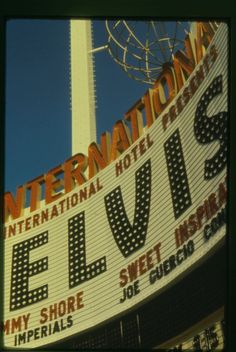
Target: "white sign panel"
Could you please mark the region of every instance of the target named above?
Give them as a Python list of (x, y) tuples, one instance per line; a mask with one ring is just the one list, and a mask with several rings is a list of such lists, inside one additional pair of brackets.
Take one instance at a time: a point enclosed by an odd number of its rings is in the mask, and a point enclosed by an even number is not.
[[(227, 120), (227, 25), (221, 24), (218, 29), (204, 57), (196, 67), (184, 86), (163, 113), (130, 148), (92, 179), (49, 205), (45, 205), (38, 210), (6, 224), (4, 279), (5, 283), (4, 322), (5, 329), (4, 342), (6, 347), (19, 348), (35, 347), (51, 343), (93, 327), (124, 312), (152, 295), (157, 294), (175, 279), (185, 273), (221, 243), (225, 237)], [(172, 106), (180, 106), (182, 101), (182, 111), (164, 129), (162, 117), (173, 110)]]

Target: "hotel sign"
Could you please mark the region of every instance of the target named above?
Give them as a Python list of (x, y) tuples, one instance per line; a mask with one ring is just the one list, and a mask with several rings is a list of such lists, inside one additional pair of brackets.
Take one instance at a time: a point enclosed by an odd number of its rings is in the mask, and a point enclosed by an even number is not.
[[(48, 344), (89, 329), (122, 313), (163, 290), (214, 250), (224, 240), (226, 216), (227, 110), (227, 26), (223, 23), (214, 29), (203, 53), (199, 49), (195, 55), (196, 62), (185, 83), (183, 73), (191, 68), (191, 60), (184, 59), (181, 53), (176, 56), (182, 64), (167, 68), (151, 90), (125, 115), (132, 127), (131, 134), (123, 121), (118, 121), (114, 127), (111, 143), (107, 134), (101, 135), (101, 148), (93, 143), (89, 146), (88, 157), (78, 154), (44, 175), (18, 188), (15, 200), (9, 192), (5, 196), (5, 256), (4, 275), (5, 285), (4, 319), (3, 326), (5, 347), (26, 348)], [(24, 210), (24, 197), (27, 187), (31, 192), (30, 207)], [(160, 88), (166, 81), (170, 92), (164, 103)], [(140, 116), (142, 109), (146, 109), (147, 127), (143, 130)], [(45, 201), (40, 201), (40, 186), (45, 182)], [(85, 175), (86, 166), (89, 170), (88, 180)], [(200, 32), (206, 36), (203, 25)], [(63, 173), (64, 178), (57, 177)]]

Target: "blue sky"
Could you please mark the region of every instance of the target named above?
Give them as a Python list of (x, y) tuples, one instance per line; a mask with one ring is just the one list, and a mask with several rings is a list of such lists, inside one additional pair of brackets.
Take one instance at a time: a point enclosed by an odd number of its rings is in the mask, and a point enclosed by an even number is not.
[[(69, 20), (19, 20), (9, 20), (7, 24), (6, 77), (6, 88), (5, 173), (5, 191), (15, 192), (17, 187), (42, 174), (61, 163), (71, 155), (71, 122), (69, 76), (70, 69), (69, 46)], [(124, 114), (146, 91), (147, 86), (132, 80), (113, 61), (107, 52), (98, 52), (95, 57), (97, 108), (96, 112), (97, 120), (97, 137), (105, 130), (111, 131), (116, 120), (122, 119)], [(94, 39), (94, 46), (97, 47), (106, 44), (106, 34), (104, 21), (95, 21), (93, 25)]]

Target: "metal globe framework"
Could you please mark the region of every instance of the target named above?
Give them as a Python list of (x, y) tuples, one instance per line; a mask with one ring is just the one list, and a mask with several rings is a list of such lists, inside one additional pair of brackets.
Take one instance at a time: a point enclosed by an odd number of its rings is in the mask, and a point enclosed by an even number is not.
[(184, 48), (184, 40), (190, 29), (190, 22), (184, 22), (174, 21), (170, 22), (158, 21), (130, 21), (120, 20), (110, 21), (106, 20), (106, 27), (108, 38), (107, 42), (108, 52), (116, 63), (120, 65), (122, 69), (126, 72), (129, 77), (135, 80), (152, 85), (161, 71), (164, 63), (172, 61), (174, 53), (178, 50)]

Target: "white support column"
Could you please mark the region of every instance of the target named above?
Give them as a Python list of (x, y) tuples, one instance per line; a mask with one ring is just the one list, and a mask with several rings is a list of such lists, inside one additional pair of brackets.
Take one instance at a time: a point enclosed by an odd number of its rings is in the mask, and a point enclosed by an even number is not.
[(94, 83), (93, 60), (92, 53), (88, 53), (92, 50), (92, 37), (91, 20), (82, 20), (72, 19), (70, 22), (70, 29), (71, 77), (71, 99), (72, 121), (72, 155), (73, 155), (79, 152), (87, 155), (88, 146), (91, 142), (96, 141), (96, 128), (95, 105), (95, 92)]

